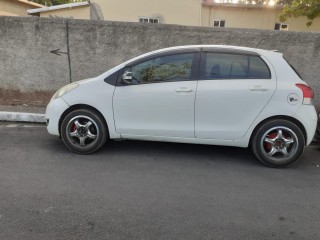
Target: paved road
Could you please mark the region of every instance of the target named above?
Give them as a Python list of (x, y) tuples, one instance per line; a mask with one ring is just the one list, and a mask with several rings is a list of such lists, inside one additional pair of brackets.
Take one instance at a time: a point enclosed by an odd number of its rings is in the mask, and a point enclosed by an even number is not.
[(21, 239), (25, 240), (64, 239), (225, 239), (316, 239), (320, 239), (320, 149), (315, 146), (308, 147), (299, 163), (288, 169), (273, 169), (265, 167), (255, 160), (248, 149), (133, 141), (111, 143), (95, 155), (85, 156), (77, 155), (69, 152), (58, 138), (47, 134), (45, 127), (28, 127), (9, 125), (0, 125), (0, 239), (7, 240)]

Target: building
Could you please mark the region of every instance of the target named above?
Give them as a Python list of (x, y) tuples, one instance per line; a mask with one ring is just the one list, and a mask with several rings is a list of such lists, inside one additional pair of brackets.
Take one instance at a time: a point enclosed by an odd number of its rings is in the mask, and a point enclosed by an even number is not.
[(307, 18), (290, 18), (285, 22), (280, 22), (278, 17), (282, 11), (282, 7), (278, 5), (262, 4), (254, 4), (255, 0), (247, 4), (236, 3), (238, 4), (230, 3), (217, 3), (217, 0), (204, 0), (202, 3), (202, 26), (223, 27), (238, 28), (263, 29), (291, 31), (320, 32), (320, 18), (315, 19), (310, 27), (306, 27)]
[(29, 0), (0, 0), (0, 16), (28, 16), (28, 14), (27, 10), (36, 8), (40, 8), (44, 7), (43, 5), (28, 1)]
[(116, 21), (141, 22), (175, 24), (193, 26), (199, 26), (202, 7), (201, 0), (132, 0), (123, 2), (118, 0), (95, 0), (91, 1), (94, 11), (92, 16), (93, 18)]
[(223, 28), (238, 28), (261, 29), (313, 32), (320, 32), (320, 19), (315, 19), (310, 28), (306, 26), (307, 18), (290, 18), (285, 22), (280, 22), (278, 17), (281, 12), (282, 7), (271, 0), (268, 3), (258, 4), (254, 1), (248, 1), (240, 3), (239, 0), (163, 0), (132, 0), (123, 2), (118, 0), (92, 0), (90, 1), (80, 2), (36, 9), (27, 10), (29, 14), (44, 17), (56, 17), (82, 19), (103, 20), (147, 23), (158, 24), (175, 24), (191, 26), (201, 26)]

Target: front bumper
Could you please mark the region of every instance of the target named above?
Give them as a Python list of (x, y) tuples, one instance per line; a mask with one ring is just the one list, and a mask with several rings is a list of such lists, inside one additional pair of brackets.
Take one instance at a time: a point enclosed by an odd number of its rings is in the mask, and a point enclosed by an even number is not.
[(59, 136), (59, 122), (62, 115), (69, 107), (69, 105), (64, 101), (62, 97), (60, 97), (60, 98), (52, 100), (51, 100), (46, 109), (46, 115), (45, 115), (47, 122), (47, 129), (50, 134), (57, 135)]

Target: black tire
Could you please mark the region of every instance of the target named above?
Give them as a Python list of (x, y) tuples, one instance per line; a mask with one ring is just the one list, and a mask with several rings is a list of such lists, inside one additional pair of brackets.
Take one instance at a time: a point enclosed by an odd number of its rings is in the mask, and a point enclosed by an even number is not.
[(101, 148), (106, 142), (108, 138), (108, 131), (105, 122), (100, 115), (94, 111), (87, 109), (81, 109), (70, 112), (63, 120), (61, 126), (61, 136), (64, 143), (70, 150), (76, 153), (83, 154), (89, 154), (95, 152)]
[(315, 137), (316, 141), (319, 142), (320, 142), (320, 114), (319, 116), (318, 123), (316, 132)]
[(319, 127), (316, 132), (316, 137), (315, 137), (318, 143), (319, 141), (320, 143), (320, 127)]
[(270, 167), (286, 167), (292, 164), (297, 161), (302, 154), (304, 150), (305, 144), (305, 138), (301, 129), (295, 124), (287, 120), (282, 120), (273, 120), (269, 121), (258, 127), (254, 133), (251, 143), (251, 147), (254, 155), (264, 164)]

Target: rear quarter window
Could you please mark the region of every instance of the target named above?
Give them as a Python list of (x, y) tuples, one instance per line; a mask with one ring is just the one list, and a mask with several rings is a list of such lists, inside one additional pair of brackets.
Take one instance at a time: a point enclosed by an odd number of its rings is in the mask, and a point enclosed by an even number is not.
[(254, 79), (270, 79), (271, 77), (270, 71), (267, 65), (266, 64), (260, 57), (256, 56), (250, 56), (250, 67), (249, 78)]

